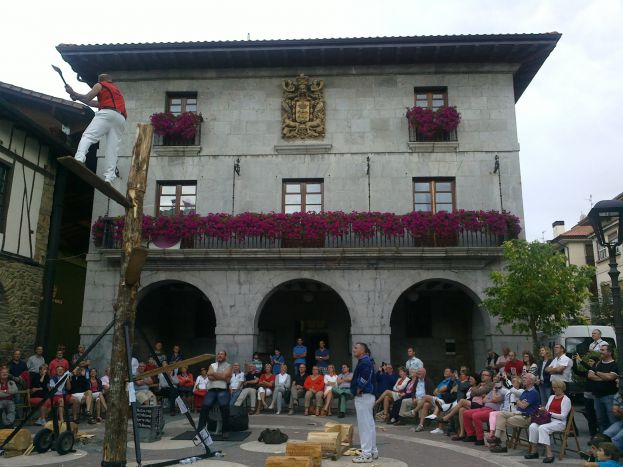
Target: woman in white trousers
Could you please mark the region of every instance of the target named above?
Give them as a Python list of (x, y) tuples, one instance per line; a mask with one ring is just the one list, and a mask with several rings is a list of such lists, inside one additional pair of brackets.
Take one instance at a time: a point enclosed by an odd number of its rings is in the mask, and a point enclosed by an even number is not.
[(280, 373), (276, 377), (275, 382), (275, 386), (273, 395), (273, 399), (269, 409), (274, 409), (276, 404), (276, 414), (280, 414), (282, 409), (283, 401), (286, 391), (289, 391), (291, 386), (291, 378), (287, 371), (287, 364), (281, 364), (280, 369)]
[(533, 423), (529, 426), (529, 453), (523, 457), (527, 459), (535, 459), (539, 457), (538, 450), (538, 443), (545, 446), (545, 457), (542, 463), (552, 463), (554, 459), (550, 444), (550, 435), (554, 432), (564, 431), (572, 405), (570, 400), (564, 393), (566, 386), (563, 381), (556, 380), (552, 382), (552, 389), (554, 394), (549, 397), (545, 410), (550, 413), (551, 418), (551, 422), (540, 425)]

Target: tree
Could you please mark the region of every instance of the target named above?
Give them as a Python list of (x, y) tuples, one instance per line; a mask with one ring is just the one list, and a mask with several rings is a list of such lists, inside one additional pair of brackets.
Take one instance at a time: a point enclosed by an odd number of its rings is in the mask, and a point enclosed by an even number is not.
[(601, 297), (596, 297), (596, 300), (591, 303), (590, 310), (593, 324), (614, 326), (613, 308), (611, 288), (608, 283), (605, 287), (602, 283), (601, 292), (602, 292)]
[(594, 268), (587, 266), (578, 267), (566, 264), (566, 257), (558, 252), (551, 244), (514, 240), (503, 243), (506, 265), (505, 270), (491, 273), (493, 286), (485, 289), (486, 297), (482, 304), (490, 314), (499, 318), (498, 329), (505, 325), (511, 325), (514, 332), (527, 333), (531, 334), (535, 355), (538, 347), (538, 331), (548, 335), (556, 335), (572, 321), (580, 319), (582, 308), (589, 296), (588, 288), (594, 276)]

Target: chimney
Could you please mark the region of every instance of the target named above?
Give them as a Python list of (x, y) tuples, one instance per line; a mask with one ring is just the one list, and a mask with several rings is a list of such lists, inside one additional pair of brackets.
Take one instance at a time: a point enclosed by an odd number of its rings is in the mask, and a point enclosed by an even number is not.
[(555, 238), (565, 232), (565, 222), (561, 220), (560, 220), (553, 222), (552, 226), (553, 228), (553, 238)]

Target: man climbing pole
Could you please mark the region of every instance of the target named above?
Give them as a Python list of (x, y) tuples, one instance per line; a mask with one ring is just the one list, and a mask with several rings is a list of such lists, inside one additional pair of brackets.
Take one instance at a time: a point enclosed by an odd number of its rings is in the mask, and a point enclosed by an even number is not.
[(83, 133), (74, 158), (83, 164), (86, 159), (86, 155), (91, 145), (99, 141), (106, 135), (107, 141), (105, 156), (105, 165), (104, 180), (111, 185), (117, 177), (117, 171), (116, 167), (120, 143), (125, 130), (125, 121), (127, 117), (124, 98), (122, 94), (108, 74), (99, 74), (98, 81), (87, 94), (77, 94), (70, 85), (65, 84), (65, 89), (72, 99), (78, 100), (88, 105), (99, 109), (92, 121)]

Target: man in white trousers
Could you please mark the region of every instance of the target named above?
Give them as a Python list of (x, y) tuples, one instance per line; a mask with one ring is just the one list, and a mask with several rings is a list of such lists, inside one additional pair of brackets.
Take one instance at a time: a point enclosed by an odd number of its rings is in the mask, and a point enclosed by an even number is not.
[(359, 360), (353, 374), (351, 382), (351, 391), (354, 397), (358, 429), (361, 447), (361, 455), (353, 458), (352, 463), (370, 463), (379, 457), (378, 450), (376, 444), (376, 430), (373, 414), (373, 408), (375, 400), (373, 384), (374, 366), (370, 356), (370, 351), (367, 345), (359, 342), (353, 346), (353, 356)]
[(99, 74), (98, 81), (87, 94), (77, 94), (68, 84), (64, 87), (72, 99), (78, 100), (92, 107), (98, 108), (94, 118), (85, 130), (79, 143), (75, 158), (80, 162), (85, 163), (86, 155), (91, 145), (97, 143), (106, 135), (107, 140), (105, 156), (105, 163), (104, 180), (108, 183), (112, 184), (117, 176), (116, 166), (121, 140), (125, 131), (125, 122), (127, 115), (123, 96), (108, 74)]

